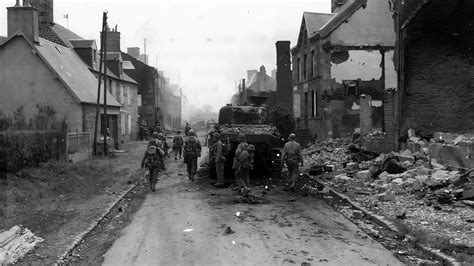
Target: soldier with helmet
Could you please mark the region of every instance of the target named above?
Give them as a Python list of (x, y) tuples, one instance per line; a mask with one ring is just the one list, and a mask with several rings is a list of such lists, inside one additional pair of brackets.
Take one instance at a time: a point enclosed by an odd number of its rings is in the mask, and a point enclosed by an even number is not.
[(153, 135), (153, 139), (148, 143), (148, 146), (141, 163), (142, 168), (146, 167), (149, 172), (148, 177), (151, 191), (156, 191), (155, 187), (158, 180), (158, 174), (162, 168), (163, 160), (164, 153), (162, 149), (162, 143), (158, 139), (158, 133), (154, 131)]
[(195, 174), (197, 173), (197, 161), (199, 156), (200, 158), (201, 154), (201, 145), (199, 141), (196, 136), (195, 132), (191, 129), (188, 133), (188, 137), (185, 142), (184, 145), (184, 152), (183, 150), (184, 161), (187, 165), (187, 170), (189, 179), (194, 182), (195, 178)]
[(253, 166), (253, 156), (255, 149), (253, 145), (249, 145), (246, 141), (246, 136), (242, 133), (240, 133), (237, 138), (239, 142), (239, 144), (235, 152), (234, 163), (233, 168), (235, 171), (235, 175), (236, 181), (239, 187), (242, 194), (248, 194), (250, 191), (250, 184), (249, 179), (250, 171)]
[(285, 145), (283, 150), (282, 161), (282, 167), (285, 162), (288, 169), (288, 175), (291, 181), (290, 189), (294, 189), (295, 184), (297, 178), (299, 174), (299, 165), (303, 166), (303, 159), (300, 144), (296, 142), (296, 136), (293, 132), (289, 136), (289, 141)]

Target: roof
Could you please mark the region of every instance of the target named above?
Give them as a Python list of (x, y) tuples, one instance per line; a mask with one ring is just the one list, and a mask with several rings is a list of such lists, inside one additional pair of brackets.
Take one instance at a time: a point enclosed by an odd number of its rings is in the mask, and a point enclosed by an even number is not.
[(0, 36), (0, 45), (5, 41), (8, 39), (8, 38), (4, 36)]
[(367, 0), (348, 0), (328, 22), (322, 27), (317, 35), (322, 38), (327, 37), (330, 33), (336, 29), (344, 22), (349, 18), (359, 9), (367, 5)]
[(303, 14), (303, 18), (305, 22), (308, 38), (310, 38), (316, 35), (320, 30), (331, 18), (335, 16), (335, 14), (329, 13), (318, 13), (304, 12)]
[(397, 1), (397, 8), (399, 12), (400, 16), (401, 23), (401, 28), (404, 29), (418, 13), (430, 0), (407, 0), (403, 1)]
[(85, 39), (75, 33), (57, 23), (52, 23), (50, 28), (51, 28), (54, 33), (69, 47), (71, 48), (73, 47), (70, 42), (69, 40)]
[(121, 52), (107, 52), (106, 55), (106, 60), (113, 60), (122, 61), (122, 59)]
[(72, 46), (72, 48), (93, 48), (94, 50), (98, 50), (97, 49), (96, 41), (94, 40), (76, 39), (70, 39), (69, 41)]
[[(39, 56), (52, 71), (62, 82), (67, 89), (72, 93), (79, 102), (95, 104), (96, 102), (98, 80), (94, 76), (86, 65), (73, 49), (62, 46), (39, 37), (39, 44), (34, 44), (28, 40), (23, 33), (20, 32), (15, 34), (5, 42), (7, 42), (15, 37), (21, 36), (37, 51)], [(121, 106), (108, 91), (107, 94), (107, 102), (109, 106)], [(101, 104), (103, 101), (101, 98)]]

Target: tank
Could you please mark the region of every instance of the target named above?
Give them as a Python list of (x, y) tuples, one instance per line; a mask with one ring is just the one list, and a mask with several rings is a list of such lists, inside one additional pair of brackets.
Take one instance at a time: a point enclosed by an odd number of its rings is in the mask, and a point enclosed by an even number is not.
[[(250, 173), (250, 177), (254, 179), (275, 176), (281, 174), (281, 156), (284, 144), (284, 140), (278, 131), (276, 127), (269, 124), (267, 107), (258, 106), (225, 106), (220, 109), (219, 114), (217, 131), (225, 137), (225, 144), (228, 145), (229, 149), (224, 166), (225, 178), (234, 180), (234, 171), (232, 167), (236, 149), (239, 143), (237, 140), (238, 133), (242, 133), (246, 135), (247, 143), (255, 145), (255, 152), (253, 168)], [(215, 160), (211, 154), (210, 159), (210, 177), (216, 179), (215, 168)], [(210, 146), (212, 149), (212, 142)]]

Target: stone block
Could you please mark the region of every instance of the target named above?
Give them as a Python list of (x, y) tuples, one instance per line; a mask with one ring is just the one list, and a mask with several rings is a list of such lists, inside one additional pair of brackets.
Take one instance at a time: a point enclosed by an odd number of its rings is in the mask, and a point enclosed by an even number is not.
[(356, 163), (350, 162), (352, 163), (347, 163), (346, 168), (346, 169), (351, 170), (357, 170), (359, 167), (360, 166)]
[(363, 180), (367, 180), (371, 177), (371, 173), (370, 170), (362, 170), (364, 171), (360, 171), (356, 173), (356, 177), (359, 179)]
[(351, 178), (344, 174), (340, 174), (342, 175), (338, 175), (334, 177), (334, 182), (339, 183), (341, 184), (346, 183), (351, 180)]
[(387, 193), (382, 193), (377, 195), (378, 200), (383, 201), (394, 201), (396, 197), (396, 195), (394, 193), (390, 192), (385, 192)]
[(415, 160), (415, 157), (411, 156), (399, 155), (401, 156), (398, 156), (400, 162), (408, 162), (412, 164), (414, 164)]

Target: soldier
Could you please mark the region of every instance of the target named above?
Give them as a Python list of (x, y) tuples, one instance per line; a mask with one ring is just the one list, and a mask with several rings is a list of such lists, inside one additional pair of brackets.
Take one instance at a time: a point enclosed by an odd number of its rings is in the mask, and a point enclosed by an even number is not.
[(184, 141), (181, 135), (179, 134), (182, 132), (178, 131), (177, 130), (177, 135), (174, 136), (173, 141), (173, 148), (175, 155), (175, 160), (177, 160), (179, 154), (179, 159), (183, 158), (182, 157), (182, 150), (184, 142)]
[(169, 146), (166, 140), (166, 136), (162, 133), (159, 133), (159, 138), (163, 145), (163, 150), (165, 154), (165, 157), (169, 157), (168, 153), (169, 149)]
[(187, 165), (187, 170), (189, 179), (194, 182), (195, 178), (194, 178), (197, 171), (197, 158), (201, 156), (201, 145), (199, 141), (196, 136), (195, 132), (191, 129), (188, 133), (189, 137), (186, 140), (184, 146), (184, 161)]
[(288, 169), (288, 175), (291, 181), (290, 189), (294, 189), (295, 184), (297, 178), (299, 174), (299, 164), (303, 165), (303, 159), (300, 144), (296, 142), (296, 136), (293, 132), (289, 136), (289, 141), (285, 145), (283, 150), (282, 161), (282, 167), (285, 162)]
[(225, 163), (228, 150), (228, 147), (223, 143), (225, 136), (223, 135), (219, 135), (218, 133), (214, 133), (214, 134), (216, 141), (213, 147), (213, 150), (215, 150), (215, 161), (216, 169), (217, 183), (214, 185), (219, 188), (224, 186), (224, 163)]
[[(163, 143), (162, 143), (160, 135), (162, 133), (154, 132), (153, 131), (152, 138), (149, 142), (147, 148), (151, 147), (149, 146), (154, 146), (160, 148), (163, 152), (164, 154), (163, 147)], [(165, 156), (161, 156), (159, 157), (160, 163), (160, 169), (165, 170), (164, 157)]]
[[(149, 174), (148, 173), (150, 188), (152, 192), (156, 191), (155, 187), (158, 180), (158, 175), (160, 171), (162, 162), (163, 162), (162, 158), (164, 155), (164, 153), (160, 147), (156, 146), (154, 146), (152, 142), (151, 145), (148, 146), (141, 163), (141, 168), (147, 167)], [(156, 144), (160, 144), (162, 143), (156, 142)]]
[(244, 134), (240, 133), (237, 138), (239, 142), (239, 144), (235, 152), (234, 165), (236, 181), (240, 188), (241, 194), (248, 194), (250, 191), (250, 186), (249, 179), (250, 169), (252, 168), (253, 160), (253, 154), (252, 150), (254, 150), (253, 145), (249, 145), (246, 141), (246, 137)]
[(191, 128), (188, 122), (186, 122), (185, 131), (184, 130), (185, 136), (189, 136), (189, 132), (191, 129)]

